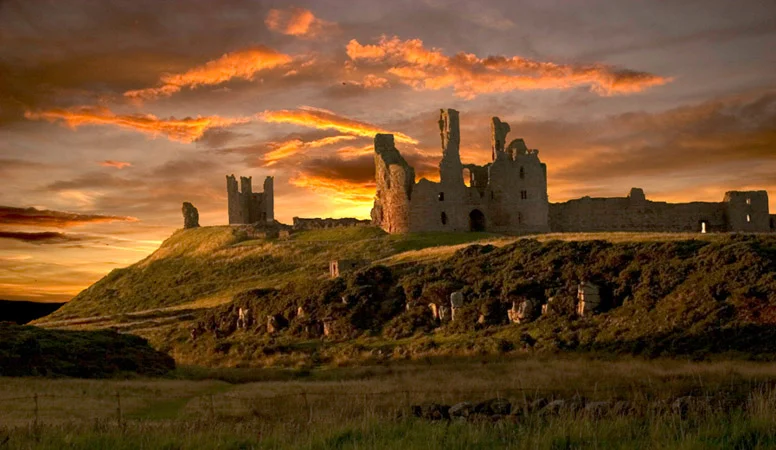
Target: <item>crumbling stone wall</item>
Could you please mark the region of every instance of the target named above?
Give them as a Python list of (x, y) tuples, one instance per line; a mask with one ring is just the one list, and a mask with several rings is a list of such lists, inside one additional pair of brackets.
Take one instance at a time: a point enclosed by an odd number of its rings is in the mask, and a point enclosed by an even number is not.
[[(546, 167), (539, 159), (537, 150), (529, 150), (522, 139), (516, 139), (506, 146), (506, 139), (511, 127), (496, 117), (492, 118), (491, 125), (492, 162), (485, 165), (462, 164), (460, 157), (459, 113), (452, 109), (440, 110), (439, 122), (442, 158), (439, 164), (440, 182), (433, 182), (424, 178), (414, 183), (414, 171), (401, 156), (395, 147), (392, 135), (377, 135), (375, 139), (375, 158), (377, 191), (372, 215), (373, 223), (391, 233), (426, 231), (543, 232), (549, 230)], [(464, 170), (469, 174), (469, 185), (464, 184)]]
[(252, 177), (240, 177), (240, 184), (239, 189), (237, 181), (234, 175), (227, 175), (228, 212), (229, 224), (248, 224), (270, 222), (274, 222), (274, 177), (266, 177), (264, 184), (264, 192), (256, 193), (252, 192)]
[(188, 229), (195, 228), (199, 227), (199, 216), (197, 208), (193, 206), (193, 204), (189, 202), (183, 202), (182, 207), (182, 212), (184, 219), (184, 229)]
[(367, 226), (371, 225), (371, 221), (352, 218), (305, 218), (293, 217), (293, 229), (296, 231), (323, 229), (339, 227), (344, 227)]
[[(440, 110), (439, 128), (443, 156), (439, 164), (440, 182), (433, 182), (423, 178), (416, 183), (414, 169), (408, 165), (394, 145), (393, 135), (379, 133), (375, 138), (376, 196), (371, 216), (372, 223), (390, 233), (429, 231), (484, 231), (514, 233), (555, 231), (560, 232), (634, 231), (677, 232), (720, 232), (724, 231), (765, 232), (776, 228), (776, 217), (769, 215), (767, 193), (763, 191), (729, 191), (722, 202), (696, 202), (675, 204), (647, 200), (642, 189), (634, 188), (628, 197), (604, 198), (585, 197), (561, 203), (550, 204), (547, 195), (547, 167), (539, 159), (537, 150), (528, 148), (523, 139), (515, 139), (507, 144), (507, 136), (512, 128), (497, 117), (491, 118), (491, 162), (484, 165), (462, 164), (460, 158), (459, 113), (452, 109)], [(464, 184), (463, 171), (469, 172), (469, 185)]]
[(646, 200), (643, 190), (634, 187), (628, 197), (614, 198), (597, 198), (585, 197), (561, 203), (550, 204), (550, 227), (553, 232), (641, 231), (664, 232), (715, 232), (738, 231), (761, 232), (770, 231), (767, 194), (763, 191), (743, 192), (732, 191), (725, 194), (724, 202), (711, 202), (671, 203)]
[(393, 134), (376, 134), (374, 141), (375, 153), (376, 181), (377, 188), (374, 206), (371, 212), (372, 223), (382, 228), (389, 233), (402, 233), (410, 231), (409, 208), (415, 184), (415, 171), (406, 161), (395, 147)]

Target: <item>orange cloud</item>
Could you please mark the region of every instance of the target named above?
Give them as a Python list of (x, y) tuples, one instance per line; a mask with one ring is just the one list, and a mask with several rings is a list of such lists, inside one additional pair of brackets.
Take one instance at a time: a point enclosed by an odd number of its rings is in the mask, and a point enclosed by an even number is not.
[(22, 208), (6, 206), (0, 206), (0, 224), (5, 225), (47, 227), (62, 228), (93, 223), (106, 223), (119, 221), (128, 222), (137, 222), (138, 219), (131, 217), (76, 213), (48, 210), (41, 210), (34, 208)]
[(397, 37), (389, 38), (384, 36), (377, 45), (363, 45), (354, 39), (349, 42), (346, 48), (348, 56), (353, 60), (365, 60), (389, 65), (387, 72), (395, 76), (402, 82), (418, 90), (435, 90), (452, 87), (458, 97), (471, 99), (480, 94), (506, 92), (515, 90), (566, 89), (578, 86), (590, 86), (591, 90), (601, 95), (628, 94), (670, 82), (671, 78), (599, 64), (582, 65), (541, 62), (519, 57), (492, 56), (480, 58), (473, 54), (461, 52), (451, 57), (445, 55), (438, 49), (426, 49), (420, 39), (401, 40)]
[(325, 29), (334, 27), (335, 26), (332, 22), (328, 22), (316, 17), (311, 11), (303, 8), (296, 7), (292, 7), (285, 10), (277, 9), (270, 10), (265, 20), (266, 26), (271, 30), (288, 35), (311, 38), (321, 35)]
[(217, 85), (233, 79), (252, 80), (256, 73), (285, 65), (293, 60), (290, 56), (265, 47), (260, 46), (224, 54), (219, 58), (206, 63), (179, 74), (166, 74), (161, 77), (159, 87), (128, 91), (124, 95), (129, 98), (136, 100), (146, 100), (169, 96), (180, 91), (183, 87), (193, 88), (201, 86)]
[(297, 110), (288, 110), (266, 111), (259, 115), (261, 119), (267, 122), (280, 123), (290, 123), (318, 129), (332, 129), (349, 135), (371, 137), (378, 133), (393, 133), (396, 141), (414, 144), (419, 142), (403, 133), (387, 131), (377, 126), (338, 115), (334, 112), (322, 109), (309, 107), (303, 107)]
[(106, 108), (99, 107), (84, 106), (68, 110), (57, 109), (35, 112), (29, 111), (25, 112), (25, 118), (32, 120), (46, 120), (50, 122), (60, 121), (69, 127), (75, 129), (83, 125), (111, 125), (130, 129), (156, 137), (161, 134), (173, 141), (188, 143), (198, 140), (208, 129), (223, 127), (250, 122), (251, 118), (224, 118), (216, 116), (198, 116), (194, 118), (188, 117), (181, 119), (174, 118), (162, 119), (150, 114), (117, 115)]
[(132, 164), (128, 162), (118, 161), (109, 160), (105, 160), (105, 161), (100, 162), (100, 165), (106, 167), (113, 167), (118, 169), (122, 169), (126, 167), (132, 166)]
[(309, 142), (305, 142), (300, 139), (296, 139), (270, 144), (273, 150), (263, 155), (264, 166), (271, 166), (284, 159), (306, 150), (322, 147), (335, 144), (344, 141), (356, 139), (356, 136), (344, 135), (342, 136), (336, 136), (326, 137)]

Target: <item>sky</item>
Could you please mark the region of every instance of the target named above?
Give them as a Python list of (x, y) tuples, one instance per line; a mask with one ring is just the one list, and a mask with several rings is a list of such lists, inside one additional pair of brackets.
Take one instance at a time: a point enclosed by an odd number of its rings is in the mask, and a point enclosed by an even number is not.
[(225, 175), (252, 176), (258, 191), (265, 176), (275, 176), (275, 216), (287, 224), (295, 217), (369, 217), (374, 195), (373, 136), (380, 132), (394, 133), (398, 148), (422, 178), (436, 179), (441, 152), (437, 121), (440, 107), (460, 110), (462, 158), (465, 163), (486, 164), (490, 157), (489, 120), (494, 115), (511, 124), (510, 140), (522, 136), (548, 166), (548, 194), (553, 203), (583, 196), (626, 196), (631, 187), (643, 187), (649, 199), (664, 201), (721, 201), (726, 190), (766, 189), (771, 193), (770, 208), (776, 210), (776, 4), (772, 0), (572, 1), (317, 0), (313, 1), (0, 0), (0, 263), (0, 298), (64, 302), (109, 272), (147, 256), (182, 224), (181, 202), (190, 201), (198, 208), (202, 226), (227, 224)]

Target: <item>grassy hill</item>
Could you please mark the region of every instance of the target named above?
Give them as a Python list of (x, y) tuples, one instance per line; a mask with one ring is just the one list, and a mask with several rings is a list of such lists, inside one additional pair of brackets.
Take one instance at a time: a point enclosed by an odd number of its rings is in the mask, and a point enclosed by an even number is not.
[[(138, 334), (182, 363), (222, 366), (292, 366), (339, 365), (395, 359), (532, 352), (582, 351), (704, 358), (717, 354), (772, 359), (776, 354), (770, 346), (776, 336), (776, 236), (618, 233), (598, 234), (552, 234), (519, 238), (473, 233), (388, 235), (375, 228), (342, 228), (298, 233), (289, 240), (250, 239), (237, 227), (208, 227), (175, 232), (153, 255), (127, 268), (114, 271), (42, 322), (46, 326), (89, 329), (110, 327)], [(596, 316), (580, 318), (574, 314), (575, 285), (583, 279), (601, 285), (604, 304)], [(508, 324), (506, 311), (514, 301), (529, 299), (544, 304), (553, 297), (550, 313), (530, 323)], [(428, 303), (444, 301), (454, 289), (463, 291), (467, 303), (454, 323), (441, 324), (431, 319)], [(341, 258), (363, 258), (372, 261), (371, 268), (333, 280), (328, 277), (328, 261)], [(241, 307), (250, 310), (251, 324), (247, 330), (236, 330), (237, 309)], [(266, 325), (269, 314), (288, 326), (272, 334)]]
[(126, 268), (113, 270), (105, 277), (79, 294), (45, 321), (75, 319), (175, 307), (183, 309), (207, 307), (231, 301), (234, 295), (249, 289), (281, 286), (311, 279), (327, 279), (329, 262), (333, 259), (361, 258), (373, 261), (410, 251), (436, 246), (451, 246), (468, 242), (499, 238), (486, 233), (417, 234), (401, 236), (388, 235), (378, 228), (366, 227), (341, 228), (311, 231), (296, 234), (289, 240), (263, 239), (250, 239), (238, 227), (218, 226), (177, 231), (150, 256)]

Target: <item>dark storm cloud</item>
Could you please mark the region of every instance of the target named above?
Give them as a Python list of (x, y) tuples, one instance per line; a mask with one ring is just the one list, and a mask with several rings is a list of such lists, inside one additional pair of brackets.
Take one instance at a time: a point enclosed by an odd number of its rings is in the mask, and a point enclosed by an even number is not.
[(655, 113), (637, 112), (618, 115), (587, 122), (564, 122), (560, 121), (524, 122), (514, 125), (535, 142), (541, 142), (561, 168), (553, 170), (552, 178), (573, 181), (645, 175), (669, 175), (689, 171), (724, 170), (725, 165), (745, 161), (776, 161), (776, 93), (770, 92), (761, 95), (717, 100)]
[(9, 231), (0, 231), (0, 239), (9, 239), (32, 244), (59, 244), (69, 242), (83, 240), (79, 237), (59, 232), (31, 232)]
[(43, 227), (51, 227), (60, 228), (93, 223), (102, 223), (122, 221), (127, 222), (133, 222), (138, 220), (132, 217), (76, 213), (47, 210), (41, 210), (34, 208), (23, 208), (7, 206), (0, 206), (0, 225), (21, 225)]

